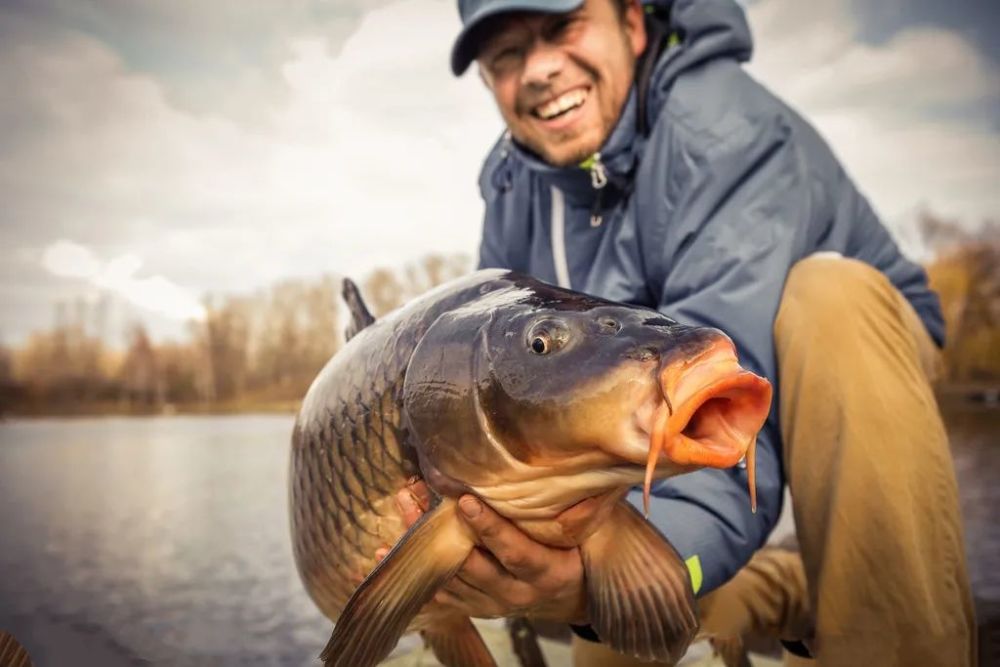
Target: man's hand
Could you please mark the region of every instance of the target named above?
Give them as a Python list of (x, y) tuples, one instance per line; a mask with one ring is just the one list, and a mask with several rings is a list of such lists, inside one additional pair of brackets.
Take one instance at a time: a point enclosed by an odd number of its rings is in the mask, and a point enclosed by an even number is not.
[[(466, 615), (482, 618), (522, 616), (579, 624), (588, 623), (583, 564), (579, 549), (553, 548), (535, 541), (472, 495), (464, 495), (459, 502), (460, 514), (477, 537), (479, 547), (473, 550), (455, 577), (436, 596), (433, 602), (448, 606)], [(415, 480), (397, 494), (397, 503), (407, 526), (413, 525), (428, 507), (430, 495), (423, 481)], [(382, 558), (389, 550), (381, 550), (377, 555)]]

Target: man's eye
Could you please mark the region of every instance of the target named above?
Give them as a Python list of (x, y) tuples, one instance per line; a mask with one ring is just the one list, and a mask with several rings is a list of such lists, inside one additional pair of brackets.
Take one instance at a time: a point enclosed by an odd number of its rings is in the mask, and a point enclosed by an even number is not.
[(507, 66), (515, 62), (519, 54), (518, 48), (513, 47), (508, 47), (502, 49), (495, 53), (490, 62), (492, 67), (495, 68)]
[(561, 18), (553, 23), (550, 27), (550, 37), (557, 38), (563, 36), (569, 29), (577, 21), (577, 17), (570, 16), (568, 17)]

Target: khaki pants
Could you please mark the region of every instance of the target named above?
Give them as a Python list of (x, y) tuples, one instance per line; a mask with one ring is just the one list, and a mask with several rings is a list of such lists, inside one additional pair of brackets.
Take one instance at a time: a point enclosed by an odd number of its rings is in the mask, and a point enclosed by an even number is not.
[[(802, 554), (774, 549), (762, 550), (735, 578), (700, 601), (703, 632), (723, 637), (807, 639), (816, 660), (791, 664), (959, 667), (974, 664), (975, 621), (965, 560), (956, 483), (948, 442), (930, 385), (937, 372), (938, 352), (912, 307), (880, 272), (856, 260), (815, 256), (798, 263), (789, 274), (774, 330), (779, 365), (780, 411), (785, 473), (793, 500), (797, 536)], [(642, 664), (618, 657), (603, 647), (574, 639), (574, 661), (579, 667)]]

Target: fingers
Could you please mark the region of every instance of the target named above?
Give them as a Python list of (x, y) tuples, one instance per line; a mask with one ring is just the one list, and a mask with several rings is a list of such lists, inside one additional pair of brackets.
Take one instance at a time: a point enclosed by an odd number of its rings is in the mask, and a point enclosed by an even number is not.
[[(430, 490), (420, 477), (411, 477), (403, 488), (396, 493), (395, 502), (407, 528), (412, 527), (429, 507), (431, 498)], [(389, 546), (378, 549), (375, 554), (376, 563), (382, 561), (390, 550)]]
[(403, 518), (405, 525), (409, 528), (419, 520), (423, 513), (423, 511), (417, 500), (406, 487), (397, 493), (396, 498), (396, 504)]
[(414, 477), (397, 493), (395, 498), (397, 506), (403, 519), (407, 529), (417, 522), (430, 505), (431, 498), (429, 488), (420, 478)]
[(535, 604), (538, 599), (537, 591), (530, 585), (515, 578), (508, 572), (488, 553), (475, 549), (467, 559), (459, 573), (448, 582), (439, 592), (437, 601), (461, 608), (463, 612), (471, 616), (488, 618), (515, 615)]
[(493, 618), (502, 616), (504, 611), (502, 602), (462, 580), (456, 576), (451, 579), (446, 586), (439, 590), (435, 596), (434, 601), (442, 604), (446, 604), (459, 610), (464, 614), (474, 617), (485, 618)]
[(517, 578), (507, 570), (489, 553), (477, 548), (470, 555), (453, 581), (460, 581), (492, 598), (501, 601), (506, 608), (521, 608), (530, 606), (537, 600), (538, 594), (535, 586)]
[(422, 511), (427, 511), (430, 505), (431, 499), (431, 494), (429, 488), (421, 478), (415, 476), (408, 479), (407, 487), (417, 502)]
[(480, 590), (487, 591), (492, 588), (500, 588), (521, 582), (502, 566), (492, 554), (480, 548), (476, 548), (470, 553), (459, 572), (459, 577)]
[(488, 549), (508, 572), (518, 579), (530, 582), (546, 571), (550, 549), (536, 542), (473, 496), (465, 495), (459, 501), (460, 510), (467, 523), (477, 535), (482, 545)]

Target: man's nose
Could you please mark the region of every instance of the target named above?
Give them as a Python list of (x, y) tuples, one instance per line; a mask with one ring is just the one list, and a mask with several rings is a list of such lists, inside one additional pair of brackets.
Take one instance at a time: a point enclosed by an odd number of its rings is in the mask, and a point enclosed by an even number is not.
[(522, 85), (541, 86), (549, 85), (552, 79), (561, 72), (565, 61), (565, 56), (558, 47), (540, 39), (535, 41), (525, 56), (525, 64), (522, 76)]

